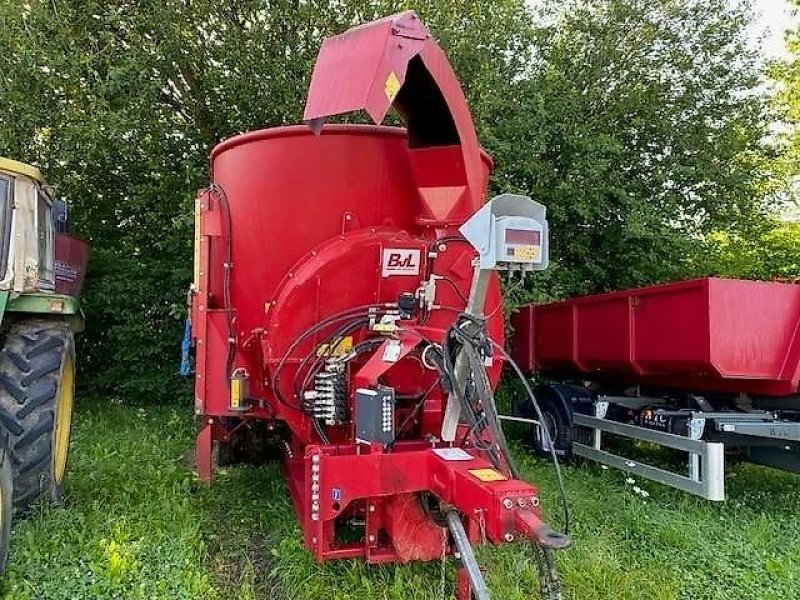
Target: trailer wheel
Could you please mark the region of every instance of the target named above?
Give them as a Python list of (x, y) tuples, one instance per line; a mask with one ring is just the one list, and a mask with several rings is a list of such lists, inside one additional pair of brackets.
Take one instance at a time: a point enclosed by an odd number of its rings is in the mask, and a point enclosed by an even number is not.
[(64, 498), (64, 488), (74, 401), (74, 353), (73, 336), (67, 325), (62, 322), (43, 320), (26, 320), (13, 324), (6, 335), (0, 354), (0, 422), (8, 432), (8, 446), (13, 474), (14, 489), (13, 504), (16, 510), (25, 512), (33, 501), (45, 493), (56, 503), (61, 504)]
[(7, 434), (4, 432), (2, 441), (0, 441), (0, 575), (4, 572), (9, 552), (11, 530), (11, 526), (13, 515), (13, 476), (10, 453), (8, 452), (7, 441)]
[[(537, 389), (536, 398), (544, 419), (543, 425), (546, 429), (557, 455), (562, 456), (567, 456), (571, 455), (572, 435), (572, 429), (570, 419), (564, 408), (563, 403), (551, 393)], [(546, 458), (550, 458), (550, 448), (538, 425), (532, 425), (530, 431), (530, 442), (536, 453)], [(536, 418), (536, 412), (531, 408), (532, 418)]]

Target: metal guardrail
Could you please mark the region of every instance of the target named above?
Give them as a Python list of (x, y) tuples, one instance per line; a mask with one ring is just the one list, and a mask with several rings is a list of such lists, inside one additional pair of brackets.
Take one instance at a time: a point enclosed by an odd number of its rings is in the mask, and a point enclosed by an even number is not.
[[(707, 442), (649, 429), (575, 413), (573, 424), (593, 430), (594, 438), (592, 446), (573, 442), (572, 450), (576, 455), (650, 479), (700, 496), (713, 501), (725, 501), (724, 466), (724, 444), (717, 442)], [(689, 475), (683, 475), (612, 453), (602, 449), (602, 432), (623, 437), (645, 441), (689, 453)]]
[[(601, 418), (575, 413), (573, 417), (574, 425), (591, 429), (593, 433), (593, 445), (587, 445), (576, 442), (572, 442), (572, 452), (576, 455), (694, 494), (713, 501), (725, 501), (725, 485), (724, 481), (725, 465), (724, 444), (720, 442), (709, 442), (607, 420)], [(640, 440), (689, 453), (688, 467), (689, 475), (683, 475), (612, 453), (602, 449), (602, 432), (632, 439)], [(501, 420), (539, 425), (538, 420), (508, 415), (498, 415)]]

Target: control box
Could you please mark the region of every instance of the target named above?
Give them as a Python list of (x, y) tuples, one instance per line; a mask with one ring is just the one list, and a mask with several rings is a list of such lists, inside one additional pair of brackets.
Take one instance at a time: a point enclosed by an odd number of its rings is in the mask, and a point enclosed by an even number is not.
[(395, 438), (395, 394), (392, 388), (383, 387), (376, 389), (370, 389), (360, 388), (355, 391), (355, 427), (356, 441), (360, 443), (371, 443), (375, 442), (385, 445), (392, 443)]
[(495, 232), (497, 244), (495, 244), (496, 258), (497, 263), (509, 262), (529, 264), (533, 265), (541, 263), (543, 255), (542, 250), (542, 224), (529, 218), (510, 216), (502, 216), (495, 219)]
[(502, 194), (490, 200), (459, 229), (462, 234), (479, 252), (479, 268), (483, 270), (535, 271), (547, 269), (549, 259), (549, 235), (545, 206), (525, 196), (510, 194)]

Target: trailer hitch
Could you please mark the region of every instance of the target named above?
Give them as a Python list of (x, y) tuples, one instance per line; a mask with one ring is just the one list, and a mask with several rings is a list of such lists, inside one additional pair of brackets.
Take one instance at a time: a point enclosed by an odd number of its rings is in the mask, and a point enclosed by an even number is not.
[[(570, 543), (569, 537), (551, 529), (531, 512), (519, 510), (516, 516), (516, 522), (520, 531), (528, 533), (538, 572), (540, 585), (540, 599), (545, 600), (561, 600), (562, 596), (560, 581), (552, 555), (552, 550), (567, 548)], [(461, 516), (456, 509), (445, 510), (445, 519), (456, 549), (455, 557), (458, 562), (458, 579), (456, 590), (458, 600), (490, 600), (490, 593), (482, 572), (478, 564), (469, 538), (463, 525)]]
[(523, 532), (533, 543), (544, 548), (555, 550), (566, 549), (571, 543), (570, 537), (551, 528), (532, 512), (525, 510), (517, 510), (515, 516), (515, 520), (518, 531)]

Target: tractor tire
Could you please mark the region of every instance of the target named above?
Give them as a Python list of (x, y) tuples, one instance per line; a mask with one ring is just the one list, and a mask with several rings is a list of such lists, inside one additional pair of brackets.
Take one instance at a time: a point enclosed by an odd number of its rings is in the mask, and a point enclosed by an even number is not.
[(9, 552), (11, 531), (11, 526), (13, 514), (13, 475), (11, 459), (7, 446), (7, 434), (3, 433), (3, 438), (0, 442), (0, 576), (4, 572)]
[(4, 339), (0, 353), (0, 424), (8, 433), (8, 447), (13, 475), (14, 492), (13, 503), (15, 510), (25, 514), (33, 501), (46, 494), (54, 503), (63, 504), (64, 488), (74, 400), (74, 344), (71, 329), (63, 322), (40, 319), (29, 319), (12, 324)]

